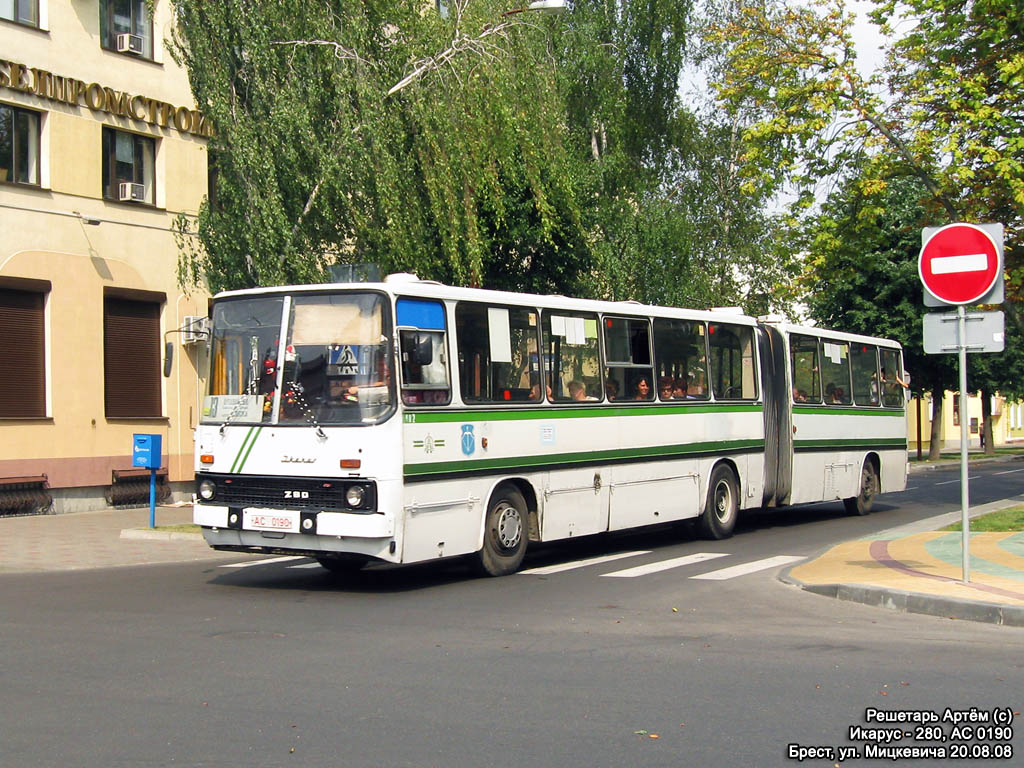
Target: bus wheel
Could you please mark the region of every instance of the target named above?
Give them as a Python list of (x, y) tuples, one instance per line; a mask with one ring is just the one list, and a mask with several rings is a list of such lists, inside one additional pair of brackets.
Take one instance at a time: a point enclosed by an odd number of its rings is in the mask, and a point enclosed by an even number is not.
[(727, 538), (732, 535), (738, 515), (738, 503), (737, 482), (731, 469), (726, 464), (720, 464), (712, 471), (707, 499), (704, 512), (699, 521), (699, 528), (704, 537), (717, 540)]
[(526, 504), (521, 494), (512, 486), (503, 486), (496, 491), (491, 499), (486, 518), (483, 545), (477, 556), (479, 569), (484, 575), (499, 576), (515, 572), (519, 567), (525, 555), (527, 543), (526, 512)]
[(844, 499), (844, 505), (847, 512), (852, 515), (867, 515), (871, 510), (874, 498), (880, 488), (876, 469), (872, 460), (866, 459), (862, 469), (859, 494), (855, 497)]
[(333, 574), (346, 575), (351, 575), (362, 569), (368, 563), (368, 558), (360, 555), (337, 555), (333, 556), (321, 556), (316, 558), (318, 563), (324, 568)]

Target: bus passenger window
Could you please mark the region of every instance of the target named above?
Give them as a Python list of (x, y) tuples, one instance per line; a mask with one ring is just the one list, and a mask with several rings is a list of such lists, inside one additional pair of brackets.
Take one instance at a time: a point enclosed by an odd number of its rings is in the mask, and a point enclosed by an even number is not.
[(626, 401), (650, 401), (655, 399), (657, 383), (653, 376), (653, 367), (651, 363), (650, 324), (646, 319), (604, 317), (606, 375), (606, 386), (609, 400)]
[(730, 400), (741, 399), (754, 400), (757, 396), (756, 375), (754, 357), (753, 331), (751, 327), (720, 324), (710, 324), (709, 328), (710, 364), (712, 387), (716, 399)]
[(706, 333), (703, 322), (675, 319), (655, 318), (654, 323), (654, 342), (659, 394), (660, 400), (704, 400), (710, 397), (707, 385)]
[(820, 379), (820, 368), (818, 360), (819, 349), (817, 338), (793, 334), (790, 338), (790, 362), (792, 389), (792, 399), (794, 403), (821, 403), (821, 394), (819, 385)]
[(456, 327), (459, 363), (459, 374), (463, 400), (468, 403), (520, 403), (541, 401), (540, 376), (538, 353), (538, 320), (536, 311), (524, 308), (490, 306), (478, 303), (460, 302), (456, 308)]
[(882, 396), (883, 407), (904, 407), (904, 390), (903, 381), (904, 377), (901, 364), (899, 351), (891, 349), (880, 349), (881, 366)]
[(602, 389), (600, 370), (597, 316), (593, 314), (567, 313), (555, 311), (545, 311), (542, 322), (544, 350), (543, 358), (549, 398), (554, 402), (566, 403), (595, 401), (601, 399)]
[(826, 404), (847, 405), (851, 403), (851, 393), (849, 355), (849, 345), (844, 343), (822, 340), (821, 345), (821, 375)]
[(857, 405), (864, 406), (879, 406), (878, 373), (877, 349), (874, 345), (855, 343), (850, 350), (854, 400)]

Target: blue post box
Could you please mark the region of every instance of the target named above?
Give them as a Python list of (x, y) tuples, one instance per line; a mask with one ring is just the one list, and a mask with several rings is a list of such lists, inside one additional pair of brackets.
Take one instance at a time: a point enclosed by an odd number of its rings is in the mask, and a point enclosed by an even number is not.
[(133, 434), (132, 466), (150, 469), (150, 528), (155, 528), (156, 476), (156, 471), (161, 467), (162, 457), (162, 436), (158, 434)]
[(160, 469), (162, 460), (162, 436), (158, 434), (133, 434), (133, 443), (132, 466), (150, 469)]

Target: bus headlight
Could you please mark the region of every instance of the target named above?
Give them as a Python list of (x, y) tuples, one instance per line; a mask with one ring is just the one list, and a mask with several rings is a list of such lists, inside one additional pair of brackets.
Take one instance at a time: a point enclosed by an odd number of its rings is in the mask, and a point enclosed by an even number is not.
[(216, 494), (216, 484), (208, 479), (203, 479), (198, 486), (198, 493), (201, 498), (206, 501), (212, 500)]
[(357, 508), (363, 505), (366, 497), (366, 493), (364, 487), (359, 485), (350, 485), (346, 490), (345, 495), (345, 499), (348, 506), (352, 508)]

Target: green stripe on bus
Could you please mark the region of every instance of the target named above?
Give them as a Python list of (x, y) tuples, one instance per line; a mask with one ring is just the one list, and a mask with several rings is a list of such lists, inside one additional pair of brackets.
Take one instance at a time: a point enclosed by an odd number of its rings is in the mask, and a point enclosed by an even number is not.
[(853, 439), (831, 438), (818, 440), (794, 440), (794, 450), (821, 448), (832, 448), (838, 450), (846, 448), (877, 447), (882, 448), (907, 448), (907, 438), (872, 438)]
[(232, 465), (229, 471), (234, 474), (237, 470), (240, 459), (256, 427), (254, 426), (249, 428), (235, 457)]
[(245, 439), (233, 466), (230, 472), (241, 472), (251, 453), (256, 441), (262, 432), (264, 427), (251, 427)]
[(823, 407), (819, 406), (793, 406), (793, 413), (804, 415), (827, 415), (831, 416), (850, 415), (861, 415), (876, 416), (905, 417), (905, 409), (855, 408), (844, 406)]
[(256, 431), (243, 458), (238, 468), (238, 472), (241, 472), (250, 455), (255, 444), (262, 432), (264, 427), (257, 427)]
[(435, 423), (524, 420), (547, 420), (573, 418), (597, 418), (606, 417), (709, 413), (760, 413), (764, 409), (761, 404), (704, 404), (681, 406), (589, 407), (578, 408), (503, 410), (471, 410), (424, 412), (406, 412), (405, 423)]
[(648, 446), (636, 448), (577, 452), (536, 456), (523, 456), (489, 459), (475, 459), (427, 463), (405, 464), (404, 471), (405, 476), (417, 476), (458, 472), (469, 472), (499, 469), (524, 469), (634, 459), (668, 459), (703, 453), (719, 453), (764, 450), (764, 440), (734, 440), (663, 446)]

